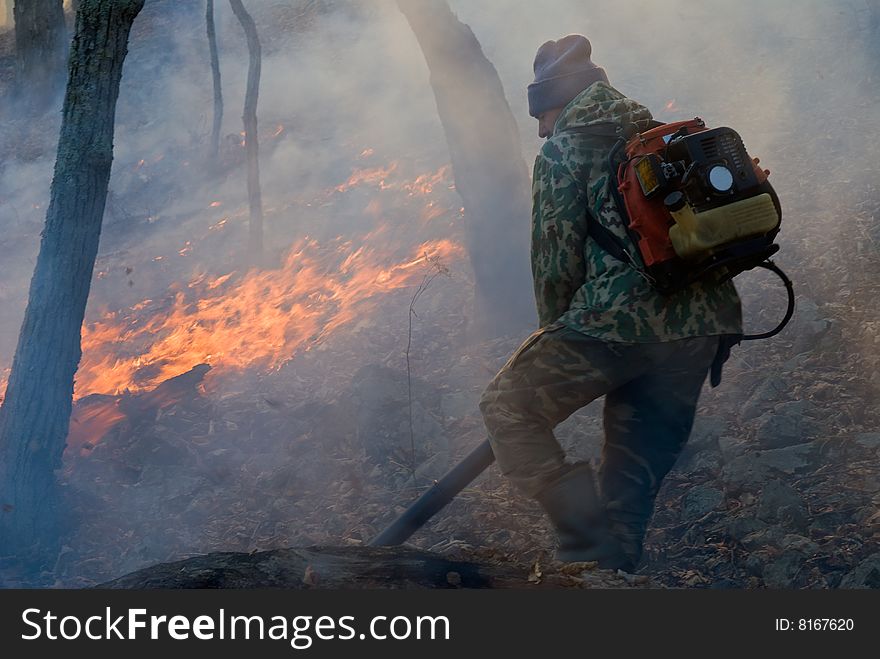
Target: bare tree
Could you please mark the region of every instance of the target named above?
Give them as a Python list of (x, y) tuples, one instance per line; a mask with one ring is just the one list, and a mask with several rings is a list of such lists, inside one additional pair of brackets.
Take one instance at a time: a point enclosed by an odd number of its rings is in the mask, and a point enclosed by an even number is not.
[(874, 70), (875, 86), (880, 69), (880, 65), (877, 60), (880, 53), (880, 0), (865, 0), (867, 15), (867, 32), (866, 39), (869, 50), (872, 54), (872, 59), (874, 63)]
[(249, 242), (248, 249), (251, 260), (256, 263), (262, 261), (263, 247), (263, 215), (260, 183), (257, 109), (261, 74), (261, 45), (254, 21), (243, 5), (242, 0), (230, 0), (230, 4), (244, 31), (248, 45), (249, 57), (249, 66), (243, 116), (248, 173), (248, 189), (250, 216), (249, 227)]
[(214, 0), (207, 0), (206, 13), (206, 26), (210, 55), (210, 59), (213, 81), (213, 104), (214, 110), (210, 152), (212, 160), (217, 160), (223, 115), (223, 104), (221, 78), (214, 13)]
[(445, 0), (398, 0), (398, 5), (414, 31), (430, 71), (430, 81), (450, 152), (456, 188), (462, 198), (467, 217), (467, 245), (475, 275), (477, 334), (493, 335), (534, 326), (536, 322), (528, 253), (530, 194), (528, 170), (521, 152), (519, 133), (496, 70), (487, 58), (471, 29), (456, 18)]
[(44, 104), (52, 97), (52, 93), (63, 78), (68, 42), (68, 38), (64, 15), (63, 0), (15, 0), (14, 5), (14, 21), (16, 44), (17, 83), (20, 91), (27, 90), (27, 96), (31, 102), (37, 105)]
[(116, 104), (131, 25), (145, 0), (81, 0), (77, 16), (56, 162), (46, 222), (3, 406), (0, 410), (0, 555), (24, 555), (36, 547), (51, 548), (58, 539), (59, 498), (53, 471), (60, 466), (70, 418), (74, 378), (81, 355), (81, 330), (98, 246), (112, 162)]

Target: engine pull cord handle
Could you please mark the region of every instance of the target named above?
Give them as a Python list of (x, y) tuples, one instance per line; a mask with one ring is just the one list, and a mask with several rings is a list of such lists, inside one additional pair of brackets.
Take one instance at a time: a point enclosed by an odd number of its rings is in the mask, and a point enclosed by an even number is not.
[(758, 266), (773, 272), (781, 279), (787, 289), (788, 303), (786, 313), (782, 321), (773, 329), (767, 332), (759, 334), (743, 335), (742, 340), (747, 341), (764, 339), (772, 337), (781, 332), (791, 319), (795, 309), (795, 296), (792, 282), (780, 268), (772, 261), (768, 260), (759, 264)]

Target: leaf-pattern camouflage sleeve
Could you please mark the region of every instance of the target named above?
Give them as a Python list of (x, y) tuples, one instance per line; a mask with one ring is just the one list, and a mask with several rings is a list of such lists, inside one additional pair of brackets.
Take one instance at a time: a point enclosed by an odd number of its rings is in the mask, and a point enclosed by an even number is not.
[(535, 294), (540, 325), (543, 327), (559, 319), (568, 309), (573, 296), (585, 281), (584, 253), (587, 230), (585, 219), (584, 190), (561, 161), (562, 156), (557, 145), (551, 140), (546, 143), (536, 159), (533, 175), (533, 193), (531, 259)]

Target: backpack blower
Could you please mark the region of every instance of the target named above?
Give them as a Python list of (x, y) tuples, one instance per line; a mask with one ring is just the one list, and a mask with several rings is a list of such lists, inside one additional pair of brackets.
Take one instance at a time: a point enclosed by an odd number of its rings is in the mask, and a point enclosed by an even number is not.
[[(620, 137), (616, 124), (602, 124), (573, 128), (569, 131), (616, 139), (609, 153), (609, 171), (617, 173), (617, 186), (611, 185), (614, 200), (625, 223), (633, 251), (623, 240), (593, 219), (588, 217), (588, 233), (603, 250), (637, 270), (656, 291), (667, 296), (703, 279), (720, 283), (756, 266), (770, 270), (782, 279), (788, 293), (788, 307), (781, 323), (771, 331), (740, 337), (744, 340), (766, 339), (780, 332), (791, 319), (794, 309), (793, 284), (769, 258), (780, 249), (774, 242), (781, 223), (781, 204), (763, 169), (748, 154), (738, 133), (727, 127), (709, 129), (700, 118), (687, 121), (665, 124), (652, 123), (648, 130), (628, 138)], [(495, 461), (487, 439), (419, 498), (403, 514), (369, 543), (372, 547), (402, 544)]]
[[(757, 161), (749, 156), (740, 137), (734, 130), (725, 127), (709, 129), (699, 117), (688, 121), (654, 125), (650, 129), (629, 139), (619, 137), (609, 153), (609, 170), (617, 173), (617, 186), (610, 186), (616, 205), (625, 222), (629, 239), (635, 250), (600, 223), (589, 218), (588, 232), (600, 247), (639, 272), (653, 288), (663, 295), (674, 293), (698, 281), (721, 283), (756, 267), (767, 268), (779, 276), (787, 290), (788, 306), (783, 320), (770, 332), (742, 336), (743, 341), (767, 338), (779, 333), (789, 323), (794, 311), (794, 294), (792, 282), (769, 258), (780, 249), (774, 240), (779, 231), (782, 213), (778, 196)], [(609, 137), (618, 135), (604, 124), (570, 129), (571, 131)]]

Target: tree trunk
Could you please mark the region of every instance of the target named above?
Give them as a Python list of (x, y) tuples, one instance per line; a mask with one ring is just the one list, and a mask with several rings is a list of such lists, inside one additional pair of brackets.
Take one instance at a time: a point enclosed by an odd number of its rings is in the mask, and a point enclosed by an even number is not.
[(259, 166), (259, 151), (257, 110), (261, 70), (261, 45), (254, 21), (243, 5), (242, 0), (230, 0), (230, 4), (245, 33), (249, 52), (249, 66), (243, 116), (248, 172), (248, 191), (250, 212), (249, 235), (249, 254), (253, 263), (261, 263), (263, 251), (263, 214), (261, 196)]
[(63, 4), (63, 0), (14, 0), (14, 22), (16, 42), (16, 66), (17, 82), (20, 93), (24, 93), (35, 107), (45, 107), (51, 100), (54, 92), (63, 79), (68, 43)]
[(220, 67), (219, 63), (214, 14), (214, 0), (207, 0), (206, 15), (206, 27), (209, 46), (211, 67), (213, 79), (213, 95), (214, 109), (210, 153), (212, 162), (216, 162), (218, 156), (220, 135), (223, 115), (223, 104)]
[(23, 557), (37, 545), (49, 551), (59, 539), (59, 497), (53, 473), (60, 466), (68, 430), (75, 374), (81, 355), (81, 331), (99, 240), (111, 169), (116, 104), (131, 25), (145, 0), (81, 0), (76, 22), (58, 150), (47, 215), (25, 315), (0, 416), (0, 555), (16, 554)]
[(475, 275), (476, 329), (478, 334), (491, 336), (533, 328), (536, 324), (529, 259), (529, 217), (531, 200), (528, 170), (522, 155), (518, 130), (496, 70), (484, 54), (473, 32), (454, 15), (445, 0), (398, 0), (398, 5), (415, 33), (430, 71), (430, 81), (450, 152), (456, 188), (463, 199), (467, 223), (467, 245)]
[(867, 42), (873, 54), (872, 60), (874, 63), (874, 77), (877, 78), (880, 67), (877, 63), (877, 55), (880, 54), (880, 43), (877, 42), (880, 37), (880, 0), (865, 0), (867, 13)]

